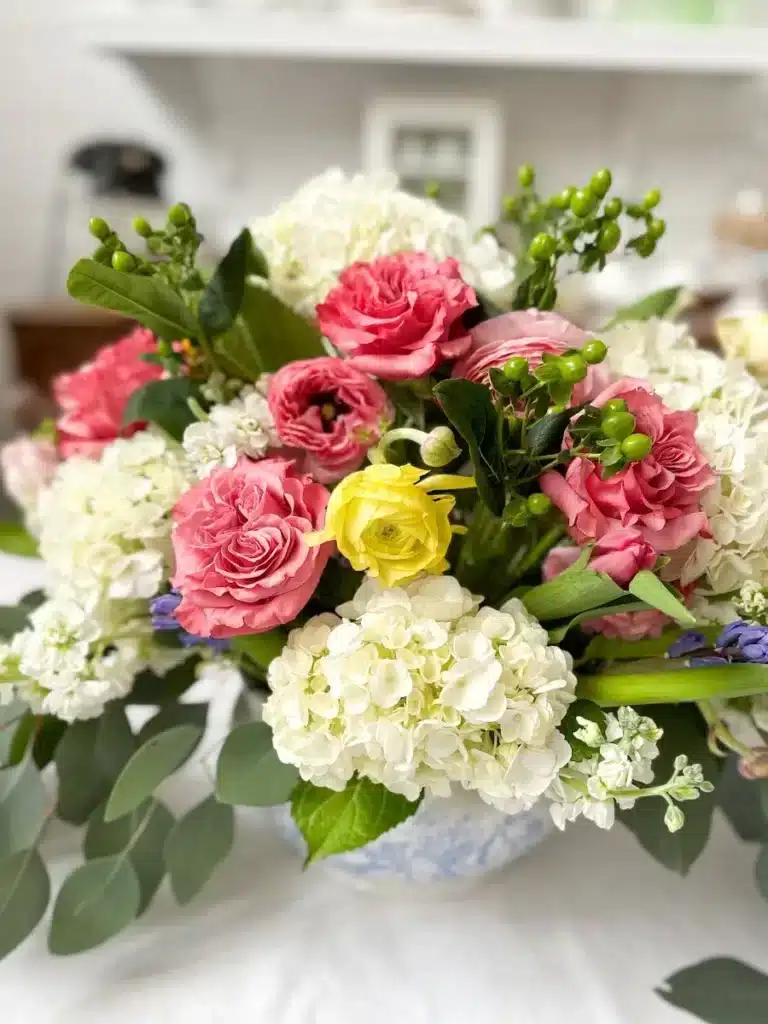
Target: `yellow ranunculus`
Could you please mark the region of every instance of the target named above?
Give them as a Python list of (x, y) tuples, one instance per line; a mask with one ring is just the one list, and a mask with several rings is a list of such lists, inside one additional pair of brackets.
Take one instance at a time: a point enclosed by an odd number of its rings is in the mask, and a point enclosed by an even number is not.
[(475, 487), (473, 479), (454, 476), (436, 475), (423, 480), (426, 471), (407, 465), (375, 464), (348, 476), (339, 483), (332, 494), (327, 508), (325, 526), (322, 532), (305, 536), (309, 545), (335, 540), (339, 550), (355, 568), (381, 580), (385, 586), (394, 586), (423, 572), (441, 575), (448, 567), (446, 555), (454, 529), (448, 520), (455, 503), (453, 495), (433, 496), (429, 491), (437, 488)]

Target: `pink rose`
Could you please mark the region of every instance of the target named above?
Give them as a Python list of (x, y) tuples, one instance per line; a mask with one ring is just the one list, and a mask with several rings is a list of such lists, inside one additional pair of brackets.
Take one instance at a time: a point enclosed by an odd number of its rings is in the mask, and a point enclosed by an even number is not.
[(309, 548), (303, 536), (322, 527), (329, 494), (324, 486), (297, 472), (293, 463), (277, 457), (254, 462), (243, 456), (233, 469), (218, 469), (183, 495), (172, 512), (176, 524), (172, 537), (176, 568), (172, 583), (183, 595), (175, 614), (184, 629), (198, 636), (220, 638), (267, 631), (292, 621), (310, 599), (328, 560), (332, 545)]
[(462, 321), (463, 313), (477, 305), (476, 292), (462, 279), (457, 261), (451, 258), (439, 263), (427, 253), (405, 252), (379, 258), (369, 263), (357, 262), (340, 274), (339, 283), (317, 309), (318, 324), (326, 337), (362, 371), (387, 380), (414, 379), (428, 374), (443, 362), (458, 358), (470, 348), (470, 337)]
[(599, 633), (607, 638), (623, 640), (629, 642), (637, 642), (645, 639), (658, 638), (671, 620), (661, 612), (654, 609), (640, 611), (620, 613), (584, 622), (585, 631)]
[[(590, 570), (607, 574), (621, 587), (626, 587), (638, 572), (645, 569), (652, 569), (657, 559), (657, 554), (653, 547), (645, 541), (641, 532), (635, 529), (626, 529), (618, 528), (609, 532), (596, 542), (588, 566)], [(582, 551), (574, 545), (552, 548), (543, 565), (544, 578), (548, 580), (561, 573), (576, 561)]]
[(59, 460), (55, 445), (49, 440), (37, 439), (29, 435), (21, 435), (0, 447), (0, 472), (4, 488), (9, 497), (25, 511), (34, 510), (41, 492), (49, 485), (55, 473)]
[(652, 450), (643, 460), (630, 463), (613, 476), (603, 480), (601, 467), (589, 458), (575, 458), (569, 463), (565, 476), (554, 470), (544, 474), (540, 480), (540, 487), (564, 513), (568, 521), (570, 536), (580, 545), (603, 536), (619, 527), (631, 527), (639, 531), (646, 542), (658, 553), (674, 551), (707, 530), (707, 520), (700, 503), (703, 495), (716, 479), (695, 439), (696, 413), (672, 411), (641, 381), (623, 377), (600, 394), (593, 403), (598, 406), (613, 398), (623, 398), (636, 421), (636, 431), (649, 435), (653, 442)]
[[(533, 370), (540, 365), (544, 354), (558, 355), (570, 348), (580, 348), (591, 337), (556, 313), (530, 310), (507, 313), (479, 324), (471, 330), (472, 350), (454, 366), (452, 375), (485, 384), (489, 384), (488, 371), (492, 368), (502, 368), (509, 359), (520, 356), (526, 359)], [(572, 390), (572, 400), (575, 405), (590, 400), (611, 382), (610, 374), (603, 366), (590, 367), (586, 378)]]
[(160, 379), (163, 373), (162, 367), (141, 360), (140, 355), (155, 351), (156, 345), (154, 336), (150, 331), (140, 328), (115, 343), (101, 347), (93, 359), (75, 371), (57, 376), (53, 383), (53, 393), (61, 411), (57, 424), (59, 432), (59, 451), (64, 458), (75, 455), (97, 458), (105, 446), (119, 437), (129, 437), (145, 425), (137, 422), (124, 427), (122, 422), (123, 414), (132, 393), (150, 381)]
[(303, 450), (307, 455), (307, 469), (317, 479), (325, 483), (335, 482), (359, 467), (364, 460), (369, 447), (380, 439), (383, 424), (393, 416), (386, 394), (377, 383), (346, 360), (330, 356), (287, 363), (270, 380), (267, 398), (279, 437), (287, 447)]

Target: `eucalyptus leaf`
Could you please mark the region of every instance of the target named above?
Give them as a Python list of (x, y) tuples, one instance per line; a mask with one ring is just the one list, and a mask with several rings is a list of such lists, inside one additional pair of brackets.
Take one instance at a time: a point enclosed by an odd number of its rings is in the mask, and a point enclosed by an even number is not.
[(66, 722), (52, 715), (42, 715), (37, 717), (32, 749), (32, 755), (38, 768), (43, 769), (54, 759), (56, 750), (69, 726)]
[(56, 749), (54, 760), (57, 768), (58, 786), (57, 815), (63, 820), (73, 825), (82, 825), (109, 793), (111, 782), (96, 762), (95, 749), (100, 726), (98, 719), (74, 722), (63, 735)]
[(192, 809), (178, 821), (168, 837), (165, 846), (165, 858), (174, 895), (179, 904), (184, 905), (191, 901), (203, 888), (217, 867), (229, 854), (234, 841), (235, 816), (232, 806), (218, 802), (214, 796), (210, 796)]
[(33, 760), (28, 758), (19, 765), (0, 771), (0, 862), (18, 852), (35, 846), (43, 826), (49, 815), (49, 798), (39, 771)]
[(717, 788), (716, 797), (718, 803), (736, 834), (745, 842), (768, 842), (768, 808), (762, 808), (761, 791), (768, 795), (768, 780), (755, 780), (743, 778), (738, 769), (738, 757), (730, 756), (727, 761)]
[(271, 729), (264, 722), (252, 722), (237, 727), (227, 737), (218, 760), (216, 776), (216, 796), (223, 803), (248, 806), (273, 806), (288, 802), (299, 777), (297, 769), (280, 761), (274, 749)]
[(137, 749), (137, 740), (132, 731), (124, 705), (120, 702), (113, 701), (107, 704), (99, 721), (99, 728), (95, 740), (94, 755), (97, 766), (105, 778), (112, 783), (116, 780), (125, 765)]
[(669, 1004), (696, 1016), (708, 1024), (763, 1024), (768, 1018), (768, 976), (745, 963), (731, 958), (718, 957), (707, 960), (677, 972), (665, 980), (663, 987), (656, 990), (657, 994)]
[(7, 956), (33, 931), (44, 915), (50, 898), (50, 880), (45, 865), (36, 849), (27, 849), (16, 853), (11, 857), (0, 862), (0, 960)]
[(232, 644), (233, 650), (244, 654), (257, 665), (266, 670), (273, 659), (279, 656), (287, 643), (288, 635), (286, 631), (278, 628), (266, 633), (233, 637)]
[(590, 610), (602, 607), (627, 595), (608, 575), (588, 570), (566, 573), (527, 591), (523, 598), (523, 602), (530, 613), (543, 622), (574, 617)]
[(660, 290), (650, 294), (630, 305), (620, 308), (606, 327), (608, 329), (622, 323), (634, 321), (645, 321), (656, 317), (662, 318), (672, 313), (678, 304), (683, 293), (682, 285)]
[(24, 606), (0, 606), (0, 639), (5, 640), (9, 640), (17, 633), (26, 628), (28, 620), (28, 613)]
[(16, 700), (8, 704), (0, 706), (0, 768), (5, 767), (11, 763), (11, 755), (14, 745), (14, 737), (19, 723), (27, 713), (26, 706), (23, 702)]
[(331, 855), (356, 849), (369, 843), (412, 816), (418, 808), (420, 801), (411, 802), (404, 797), (393, 793), (384, 786), (364, 778), (354, 778), (341, 793), (302, 781), (295, 788), (292, 800), (292, 817), (304, 837), (308, 848), (307, 865)]
[(178, 700), (197, 680), (197, 669), (200, 663), (199, 655), (193, 655), (163, 675), (157, 674), (148, 669), (138, 674), (127, 700), (128, 704), (161, 705)]
[(252, 238), (249, 229), (244, 229), (235, 239), (206, 286), (200, 300), (198, 315), (203, 329), (208, 336), (212, 338), (225, 332), (232, 327), (240, 311), (243, 300), (246, 279), (251, 263)]
[(144, 276), (123, 273), (88, 259), (82, 259), (76, 263), (69, 275), (67, 286), (70, 295), (84, 304), (108, 309), (134, 319), (163, 340), (171, 341), (197, 337), (201, 331), (197, 319), (179, 296), (157, 276)]
[(13, 522), (0, 522), (0, 551), (10, 554), (28, 557), (38, 557), (38, 543), (21, 524)]
[(69, 955), (85, 951), (101, 944), (121, 931), (137, 917), (142, 902), (139, 880), (128, 856), (123, 853), (113, 856), (91, 860), (80, 866), (64, 881), (55, 902), (49, 937), (49, 950), (58, 955)]
[(199, 743), (203, 730), (197, 726), (187, 724), (177, 726), (152, 737), (135, 752), (120, 774), (109, 796), (104, 815), (105, 822), (112, 821), (134, 810), (153, 794), (160, 784), (184, 763)]
[(138, 735), (138, 744), (141, 746), (154, 736), (178, 725), (192, 725), (204, 731), (207, 723), (208, 703), (169, 703), (160, 708), (157, 714), (150, 718), (141, 729)]
[(204, 406), (200, 383), (188, 377), (171, 377), (166, 379), (151, 381), (132, 393), (123, 413), (123, 422), (127, 425), (139, 421), (146, 421), (157, 425), (171, 437), (178, 441), (182, 440), (186, 428), (197, 420), (189, 405), (190, 398)]
[(643, 601), (650, 607), (662, 612), (682, 625), (694, 625), (697, 619), (651, 570), (640, 570), (629, 583), (629, 592), (634, 596)]
[(764, 899), (768, 901), (768, 841), (766, 841), (759, 853), (756, 865), (756, 878), (758, 887)]

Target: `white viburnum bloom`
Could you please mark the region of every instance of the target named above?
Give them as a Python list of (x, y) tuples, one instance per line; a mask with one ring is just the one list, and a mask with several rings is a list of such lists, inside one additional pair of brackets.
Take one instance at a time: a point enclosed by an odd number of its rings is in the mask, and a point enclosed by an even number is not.
[(397, 177), (390, 173), (348, 176), (334, 168), (306, 183), (294, 196), (280, 205), (274, 213), (257, 221), (252, 229), (255, 240), (265, 253), (270, 269), (269, 285), (278, 296), (305, 316), (313, 316), (317, 305), (323, 302), (345, 268), (358, 261), (369, 262), (379, 257), (405, 251), (428, 251), (435, 259), (457, 258), (466, 281), (488, 298), (501, 302), (512, 293), (515, 267), (513, 256), (501, 248), (493, 236), (486, 233), (477, 238), (464, 219), (441, 208), (432, 200), (414, 196), (398, 188)]
[(479, 601), (450, 576), (423, 578), (395, 589), (367, 580), (337, 615), (325, 614), (292, 631), (283, 653), (269, 665), (271, 693), (264, 710), (264, 720), (272, 727), (276, 752), (283, 761), (297, 766), (303, 779), (339, 791), (357, 773), (413, 800), (423, 792), (445, 797), (454, 784), (477, 792), (484, 801), (510, 814), (529, 807), (549, 788), (571, 756), (570, 748), (558, 728), (574, 695), (576, 682), (569, 654), (548, 644), (548, 635), (516, 599), (499, 609), (478, 608)]
[(107, 446), (98, 462), (74, 457), (62, 463), (40, 506), (40, 555), (49, 565), (57, 582), (64, 582), (95, 599), (106, 597), (117, 599), (150, 598), (156, 594), (170, 567), (171, 510), (189, 483), (189, 473), (181, 446), (152, 431), (144, 431), (129, 439), (120, 439)]
[(232, 402), (212, 406), (207, 421), (193, 423), (184, 431), (183, 444), (191, 469), (198, 479), (204, 478), (219, 467), (233, 468), (241, 454), (254, 459), (263, 458), (270, 447), (278, 447), (279, 441), (265, 395), (265, 386), (261, 381), (258, 386), (246, 386)]

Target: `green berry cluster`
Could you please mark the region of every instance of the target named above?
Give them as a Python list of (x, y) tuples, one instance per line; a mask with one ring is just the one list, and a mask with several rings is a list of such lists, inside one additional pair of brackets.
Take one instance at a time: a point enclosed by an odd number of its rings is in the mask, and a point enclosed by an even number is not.
[(653, 444), (651, 436), (636, 430), (636, 421), (623, 399), (612, 399), (600, 408), (588, 406), (579, 418), (572, 423), (569, 430), (574, 443), (573, 454), (593, 454), (602, 467), (602, 477), (606, 479), (623, 469), (628, 463), (641, 461), (650, 454)]
[(511, 358), (501, 369), (492, 368), (489, 372), (490, 380), (497, 394), (515, 403), (522, 399), (533, 402), (536, 415), (542, 415), (552, 402), (557, 407), (565, 407), (570, 400), (573, 387), (585, 379), (590, 365), (600, 364), (607, 356), (607, 348), (604, 342), (595, 339), (588, 342), (580, 349), (571, 348), (561, 354), (543, 353), (541, 364), (532, 370), (526, 358), (520, 356)]

